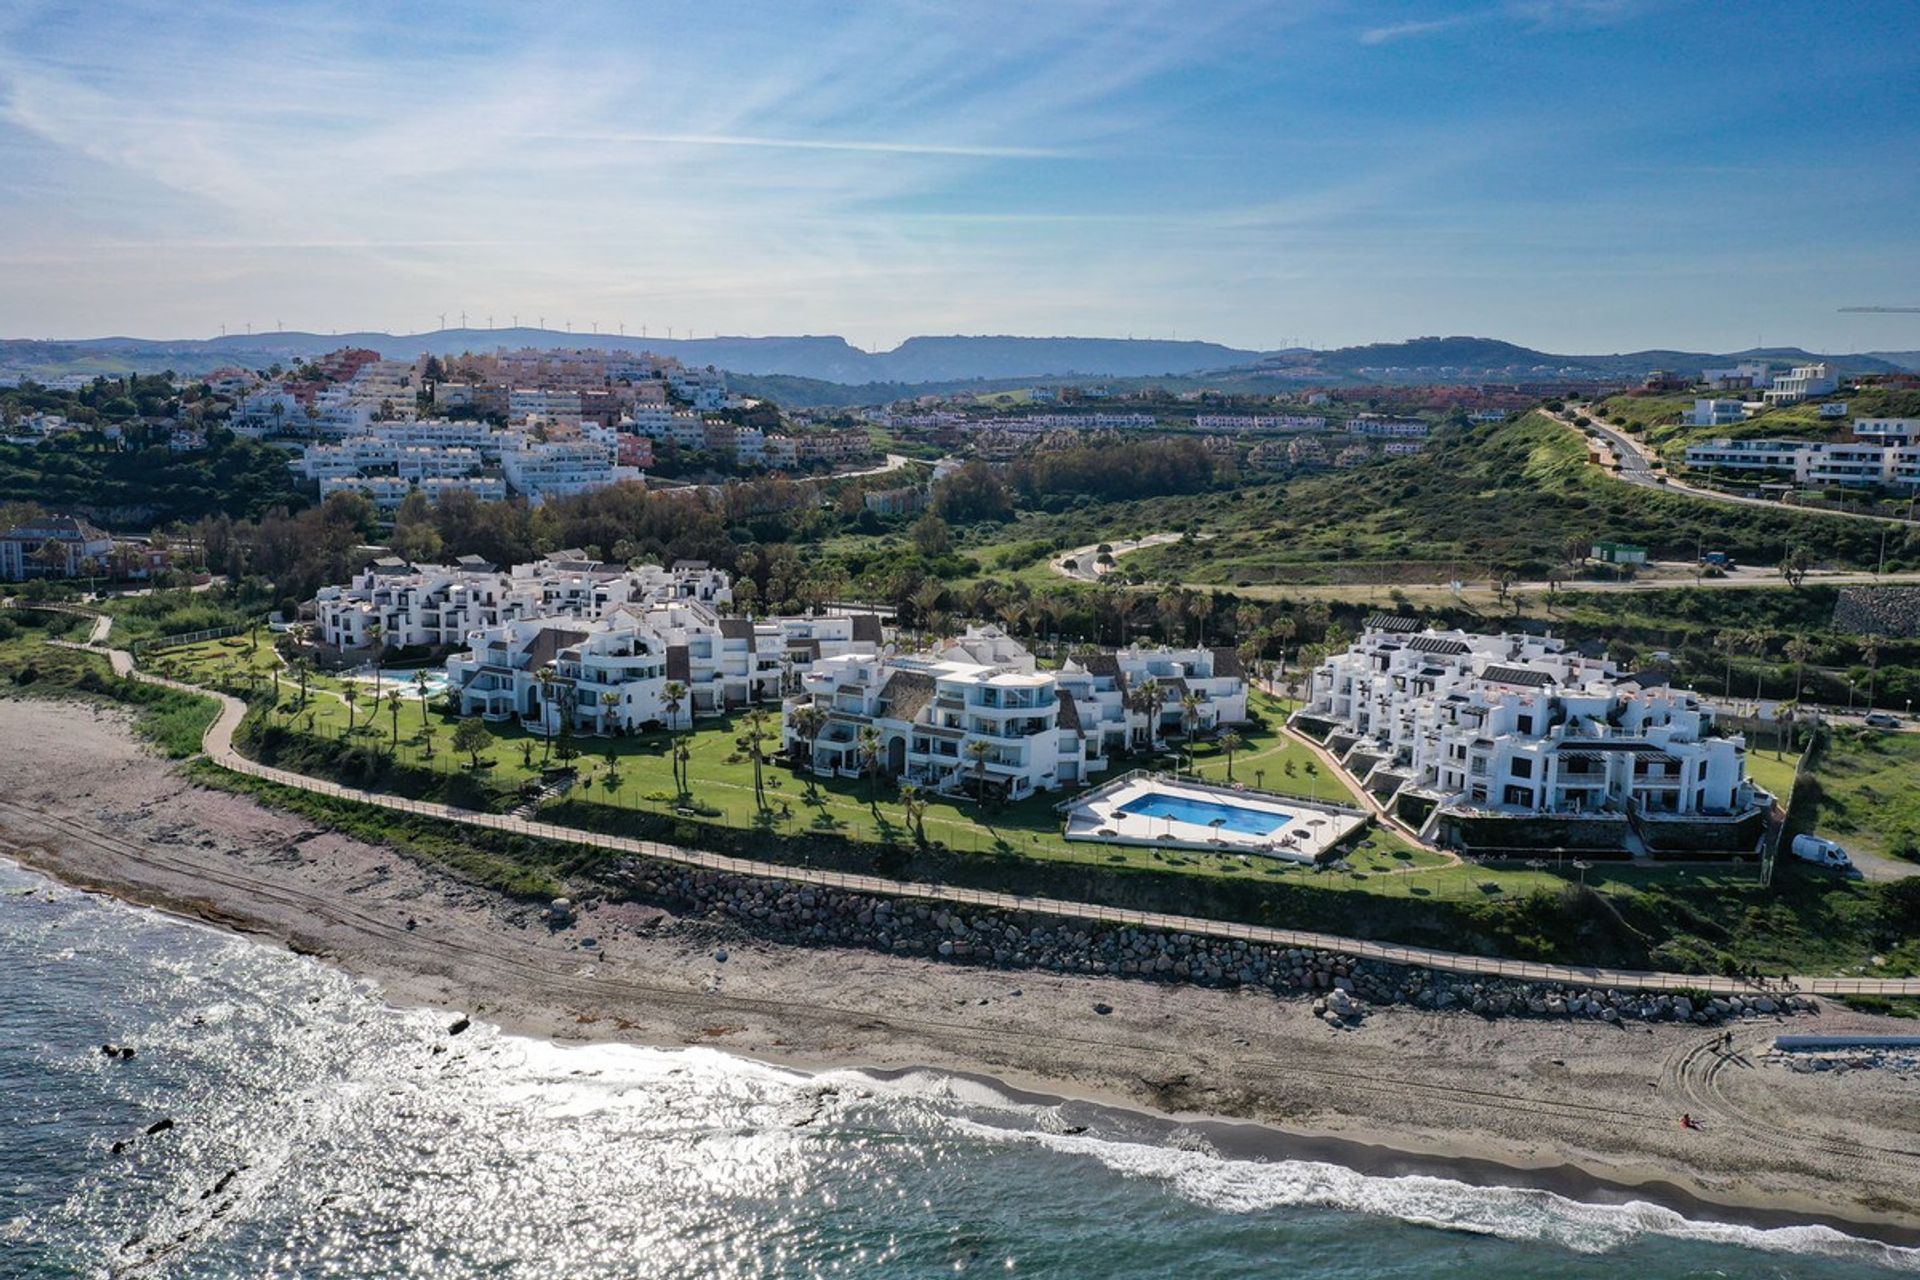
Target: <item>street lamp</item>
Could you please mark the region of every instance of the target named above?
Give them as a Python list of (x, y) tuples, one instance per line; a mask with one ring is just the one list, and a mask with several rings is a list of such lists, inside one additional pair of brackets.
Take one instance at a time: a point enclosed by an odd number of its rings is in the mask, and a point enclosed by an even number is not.
[(1584, 887), (1584, 878), (1585, 872), (1591, 868), (1592, 864), (1585, 860), (1579, 859), (1575, 859), (1572, 864), (1575, 869), (1579, 872), (1579, 883)]

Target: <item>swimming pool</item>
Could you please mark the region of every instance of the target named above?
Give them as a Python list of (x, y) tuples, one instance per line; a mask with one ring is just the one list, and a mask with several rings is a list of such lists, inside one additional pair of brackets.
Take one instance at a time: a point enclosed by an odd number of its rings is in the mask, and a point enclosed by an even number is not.
[(1291, 820), (1287, 815), (1173, 794), (1155, 792), (1135, 799), (1121, 806), (1118, 812), (1149, 818), (1165, 818), (1201, 826), (1213, 826), (1217, 821), (1222, 829), (1248, 835), (1265, 836), (1278, 830)]

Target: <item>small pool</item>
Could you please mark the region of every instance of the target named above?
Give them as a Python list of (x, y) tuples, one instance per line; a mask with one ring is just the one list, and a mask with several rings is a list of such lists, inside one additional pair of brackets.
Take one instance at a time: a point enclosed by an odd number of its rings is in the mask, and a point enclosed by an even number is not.
[(1287, 815), (1167, 793), (1151, 793), (1120, 806), (1119, 812), (1149, 818), (1165, 818), (1201, 826), (1212, 826), (1217, 822), (1222, 829), (1248, 835), (1268, 835), (1286, 825), (1291, 820)]

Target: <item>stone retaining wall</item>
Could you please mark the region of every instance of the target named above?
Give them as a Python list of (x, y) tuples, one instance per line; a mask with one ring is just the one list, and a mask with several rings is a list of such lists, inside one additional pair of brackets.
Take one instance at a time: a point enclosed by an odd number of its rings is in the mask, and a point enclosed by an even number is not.
[(1451, 974), (1326, 952), (1092, 924), (1030, 913), (965, 912), (945, 906), (661, 865), (628, 858), (610, 878), (635, 898), (657, 902), (683, 915), (728, 920), (760, 937), (788, 944), (857, 947), (945, 962), (1003, 969), (1118, 976), (1139, 980), (1266, 988), (1275, 993), (1315, 995), (1314, 1013), (1336, 1026), (1358, 1021), (1373, 1009), (1396, 1005), (1498, 1016), (1590, 1019), (1604, 1021), (1688, 1021), (1705, 1025), (1736, 1017), (1792, 1012), (1813, 1007), (1804, 997), (1694, 997), (1680, 992), (1659, 994)]

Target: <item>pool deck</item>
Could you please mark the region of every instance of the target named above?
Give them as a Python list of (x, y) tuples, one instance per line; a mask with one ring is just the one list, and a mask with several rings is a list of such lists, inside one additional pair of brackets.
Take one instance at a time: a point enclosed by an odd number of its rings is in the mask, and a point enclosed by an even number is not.
[[(1066, 840), (1265, 856), (1307, 864), (1321, 861), (1339, 843), (1367, 822), (1364, 811), (1234, 787), (1218, 786), (1164, 775), (1135, 774), (1114, 780), (1077, 798), (1066, 807)], [(1125, 812), (1126, 806), (1153, 795), (1178, 797), (1205, 804), (1226, 805), (1286, 819), (1285, 824), (1271, 834), (1259, 835), (1174, 818)]]

